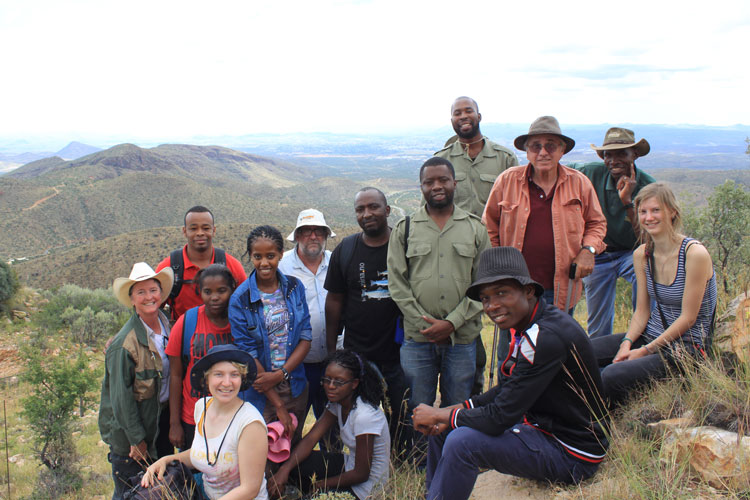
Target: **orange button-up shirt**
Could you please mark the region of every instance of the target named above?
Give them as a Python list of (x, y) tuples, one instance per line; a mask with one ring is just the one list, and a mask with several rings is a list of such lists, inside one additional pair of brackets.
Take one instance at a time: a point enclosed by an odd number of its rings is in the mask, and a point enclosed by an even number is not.
[[(606, 220), (603, 214), (595, 191), (589, 179), (579, 171), (558, 164), (558, 177), (552, 204), (553, 235), (555, 251), (555, 265), (554, 282), (555, 306), (564, 310), (568, 291), (568, 273), (573, 260), (584, 246), (593, 246), (598, 254), (606, 249), (603, 239), (606, 234)], [(499, 175), (492, 187), (483, 216), (492, 246), (513, 246), (522, 252), (530, 205), (528, 181), (530, 165), (511, 167)], [(582, 293), (582, 283), (575, 279), (570, 304), (570, 308), (577, 303)]]

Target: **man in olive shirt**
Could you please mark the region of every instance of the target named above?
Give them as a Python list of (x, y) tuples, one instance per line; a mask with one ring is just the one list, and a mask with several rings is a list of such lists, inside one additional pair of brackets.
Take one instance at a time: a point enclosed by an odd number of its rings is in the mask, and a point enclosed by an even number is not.
[(482, 118), (475, 100), (463, 96), (456, 99), (451, 108), (451, 122), (458, 139), (434, 154), (438, 157), (448, 159), (455, 169), (457, 186), (454, 199), (455, 205), (481, 218), (491, 189), (495, 180), (500, 173), (511, 166), (518, 165), (517, 157), (511, 150), (493, 142), (482, 135), (479, 124)]
[(652, 176), (635, 167), (635, 159), (647, 155), (651, 148), (645, 138), (635, 142), (633, 131), (615, 126), (607, 131), (601, 147), (590, 145), (604, 161), (570, 165), (585, 174), (593, 184), (607, 223), (607, 231), (604, 240), (607, 249), (596, 257), (593, 273), (583, 278), (588, 312), (588, 333), (592, 338), (611, 334), (613, 329), (616, 281), (620, 276), (632, 284), (632, 304), (636, 303), (636, 292), (632, 253), (638, 242), (638, 221), (632, 201), (643, 186), (656, 181)]
[(432, 405), (435, 400), (438, 376), (440, 376), (441, 404), (445, 406), (459, 403), (469, 397), (475, 373), (476, 341), (481, 329), (481, 304), (466, 297), (465, 292), (474, 277), (481, 252), (490, 246), (487, 231), (478, 218), (455, 205), (453, 200), (456, 183), (453, 167), (447, 159), (432, 157), (424, 163), (420, 171), (421, 189), (426, 203), (409, 219), (402, 219), (391, 232), (388, 253), (389, 289), (391, 296), (403, 314), (404, 341), (400, 351), (401, 363), (411, 394), (409, 403), (412, 408), (422, 403)]
[[(447, 159), (451, 162), (455, 170), (457, 184), (454, 201), (457, 206), (481, 218), (491, 189), (498, 175), (509, 167), (519, 165), (518, 160), (514, 152), (490, 140), (481, 133), (479, 124), (482, 118), (475, 100), (469, 97), (463, 96), (457, 98), (451, 106), (451, 123), (456, 135), (454, 139), (448, 141), (443, 149), (435, 153), (435, 156)], [(482, 343), (478, 340), (477, 348), (476, 376), (472, 394), (483, 393), (484, 371), (486, 363), (486, 354)]]

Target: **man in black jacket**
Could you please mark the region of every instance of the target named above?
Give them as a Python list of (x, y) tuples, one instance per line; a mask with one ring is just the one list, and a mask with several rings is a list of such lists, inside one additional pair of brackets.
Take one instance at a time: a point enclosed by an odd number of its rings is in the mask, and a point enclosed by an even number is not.
[(422, 404), (414, 410), (413, 420), (416, 429), (430, 436), (426, 483), (429, 499), (469, 499), (480, 467), (492, 468), (503, 473), (545, 481), (576, 483), (593, 475), (604, 457), (608, 444), (605, 434), (607, 419), (602, 399), (602, 385), (596, 360), (587, 335), (574, 319), (542, 299), (543, 287), (531, 279), (522, 254), (513, 247), (494, 247), (483, 252), (475, 281), (467, 291), (467, 296), (482, 303), (484, 311), (499, 328), (510, 329), (512, 336), (509, 353), (500, 366), (502, 376), (497, 386), (461, 404), (439, 409)]

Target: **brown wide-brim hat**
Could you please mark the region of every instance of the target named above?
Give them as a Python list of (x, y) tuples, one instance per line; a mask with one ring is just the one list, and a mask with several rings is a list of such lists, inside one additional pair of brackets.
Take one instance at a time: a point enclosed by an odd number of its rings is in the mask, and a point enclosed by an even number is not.
[(482, 286), (506, 279), (512, 279), (523, 285), (534, 284), (536, 296), (541, 296), (544, 292), (543, 286), (531, 278), (524, 258), (521, 252), (513, 247), (493, 247), (482, 252), (477, 271), (477, 276), (475, 280), (466, 291), (466, 296), (474, 300), (479, 300), (479, 291)]
[(514, 145), (518, 150), (526, 151), (525, 145), (528, 138), (535, 135), (551, 134), (560, 137), (566, 144), (565, 154), (569, 152), (575, 147), (575, 141), (571, 138), (566, 136), (561, 133), (561, 129), (558, 121), (555, 117), (549, 116), (542, 116), (534, 121), (531, 125), (528, 133), (517, 137), (514, 141)]
[(625, 128), (617, 127), (612, 127), (606, 132), (602, 147), (591, 144), (591, 148), (596, 151), (598, 156), (602, 159), (604, 151), (630, 148), (633, 147), (638, 157), (642, 157), (648, 154), (650, 150), (650, 146), (646, 139), (641, 139), (636, 143), (633, 131)]

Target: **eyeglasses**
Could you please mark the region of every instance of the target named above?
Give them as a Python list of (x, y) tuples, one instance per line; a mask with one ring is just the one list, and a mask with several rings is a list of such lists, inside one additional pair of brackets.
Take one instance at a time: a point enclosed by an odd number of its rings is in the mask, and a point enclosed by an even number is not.
[(332, 385), (337, 388), (341, 387), (347, 384), (352, 382), (354, 379), (347, 380), (345, 381), (337, 379), (332, 379), (328, 377), (322, 377), (320, 380), (321, 386), (328, 386)]
[(553, 142), (549, 142), (544, 144), (539, 143), (535, 143), (527, 145), (526, 148), (527, 152), (532, 152), (536, 154), (540, 153), (543, 147), (548, 153), (553, 154), (561, 147), (560, 144)]
[(328, 229), (323, 227), (314, 227), (304, 226), (296, 230), (298, 234), (305, 237), (309, 237), (313, 232), (320, 238), (326, 237), (328, 234)]

